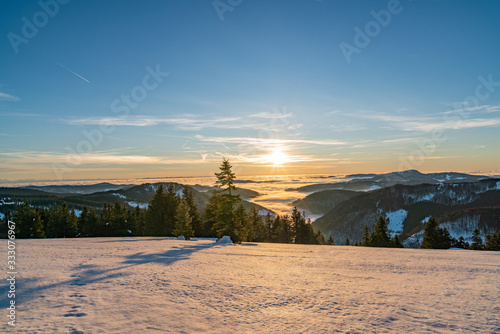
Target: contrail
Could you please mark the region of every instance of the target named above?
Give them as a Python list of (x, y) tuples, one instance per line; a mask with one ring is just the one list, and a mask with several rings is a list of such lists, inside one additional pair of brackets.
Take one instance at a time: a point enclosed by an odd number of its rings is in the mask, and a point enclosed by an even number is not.
[(77, 76), (88, 83), (90, 83), (90, 81), (73, 71), (68, 68), (60, 63), (59, 62), (55, 62), (59, 65), (70, 72)]

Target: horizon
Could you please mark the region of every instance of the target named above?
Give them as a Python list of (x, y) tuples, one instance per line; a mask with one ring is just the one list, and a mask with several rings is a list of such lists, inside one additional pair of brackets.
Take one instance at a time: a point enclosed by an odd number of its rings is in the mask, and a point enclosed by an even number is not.
[(87, 2), (46, 0), (1, 3), (2, 14), (0, 48), (3, 52), (0, 87), (0, 183), (94, 181), (120, 179), (210, 177), (217, 171), (223, 156), (230, 160), (238, 177), (284, 175), (343, 175), (363, 173), (386, 173), (414, 168), (422, 173), (453, 172), (500, 175), (500, 66), (500, 45), (494, 42), (500, 27), (500, 2), (379, 0), (374, 2), (294, 1), (284, 5), (276, 1), (235, 1), (218, 8), (214, 2), (151, 1)]

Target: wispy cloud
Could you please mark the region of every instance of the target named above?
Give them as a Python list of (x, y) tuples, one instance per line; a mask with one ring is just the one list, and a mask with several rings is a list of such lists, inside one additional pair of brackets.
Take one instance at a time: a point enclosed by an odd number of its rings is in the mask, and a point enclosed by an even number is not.
[(343, 123), (345, 124), (331, 125), (330, 127), (333, 131), (338, 132), (351, 132), (365, 130), (367, 129), (366, 126), (362, 125), (363, 124), (349, 123)]
[(138, 126), (136, 127), (152, 126), (164, 124), (174, 125), (183, 130), (200, 130), (204, 128), (242, 128), (247, 126), (244, 124), (227, 124), (229, 123), (238, 121), (242, 118), (236, 117), (221, 117), (209, 119), (201, 119), (193, 117), (171, 118), (165, 118), (149, 116), (130, 116), (126, 117), (93, 117), (69, 120), (63, 120), (68, 124), (95, 125), (106, 124), (104, 125), (125, 126)]
[[(378, 120), (390, 123), (394, 127), (406, 131), (413, 131), (428, 132), (440, 130), (456, 130), (497, 126), (500, 125), (500, 118), (477, 118), (471, 119), (463, 117), (454, 117), (457, 119), (447, 120), (442, 116), (410, 116), (394, 115), (370, 113), (361, 113), (353, 116), (358, 118), (367, 119)], [(496, 111), (496, 106), (485, 106), (487, 107), (480, 110), (490, 110), (490, 112)]]
[(487, 127), (491, 127), (500, 125), (500, 119), (462, 119), (458, 120), (454, 120), (439, 122), (409, 122), (403, 125), (403, 130), (410, 131), (419, 131), (428, 132), (440, 130), (456, 130), (478, 128)]
[(291, 117), (293, 114), (289, 112), (288, 113), (286, 112), (281, 113), (279, 112), (261, 112), (259, 113), (250, 115), (249, 117), (263, 118), (268, 119), (277, 119)]
[(22, 100), (19, 97), (4, 93), (0, 92), (0, 101), (7, 101), (16, 102)]
[(466, 107), (463, 103), (461, 104), (452, 104), (453, 110), (451, 110), (441, 113), (443, 114), (464, 113), (488, 113), (499, 112), (500, 110), (500, 105), (484, 105), (472, 107)]
[(301, 144), (324, 145), (332, 146), (333, 145), (345, 145), (348, 143), (334, 140), (318, 140), (296, 139), (268, 139), (262, 138), (240, 137), (205, 137), (200, 135), (196, 135), (195, 138), (207, 142), (227, 143), (244, 144), (261, 144), (276, 145)]
[[(100, 165), (117, 164), (146, 165), (162, 165), (185, 164), (192, 164), (208, 162), (207, 156), (201, 156), (194, 158), (186, 158), (182, 159), (170, 157), (139, 155), (123, 155), (106, 152), (95, 152), (97, 153), (83, 154), (79, 155), (80, 164), (96, 164)], [(14, 152), (0, 153), (0, 157), (12, 163), (28, 164), (36, 164), (59, 163), (65, 164), (67, 161), (67, 154), (63, 153), (28, 151), (22, 151), (20, 152)]]

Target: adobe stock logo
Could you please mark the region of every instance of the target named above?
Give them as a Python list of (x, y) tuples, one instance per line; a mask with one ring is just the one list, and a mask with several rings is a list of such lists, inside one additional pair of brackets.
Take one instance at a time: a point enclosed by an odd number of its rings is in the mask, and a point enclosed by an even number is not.
[(65, 5), (71, 0), (49, 0), (45, 1), (39, 0), (38, 5), (43, 9), (34, 13), (30, 21), (27, 17), (23, 16), (20, 20), (24, 23), (21, 29), (21, 34), (17, 34), (13, 32), (8, 32), (7, 37), (16, 55), (19, 53), (19, 46), (22, 44), (26, 44), (32, 39), (36, 37), (39, 31), (39, 28), (42, 28), (48, 24), (50, 18), (54, 17), (59, 13), (60, 5)]
[(339, 46), (348, 64), (351, 63), (353, 54), (358, 54), (371, 43), (372, 39), (378, 36), (381, 32), (383, 27), (387, 27), (391, 22), (393, 16), (402, 12), (403, 8), (399, 0), (388, 0), (387, 9), (383, 9), (377, 12), (373, 10), (369, 12), (374, 19), (366, 23), (364, 27), (364, 31), (356, 25), (353, 29), (356, 33), (353, 39), (353, 45), (342, 41)]

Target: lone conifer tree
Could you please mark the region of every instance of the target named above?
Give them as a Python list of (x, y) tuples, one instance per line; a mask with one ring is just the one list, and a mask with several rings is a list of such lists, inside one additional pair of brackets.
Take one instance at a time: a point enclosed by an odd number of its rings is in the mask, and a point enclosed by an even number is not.
[(212, 197), (219, 201), (217, 209), (216, 220), (213, 227), (219, 238), (225, 235), (228, 235), (232, 238), (233, 242), (240, 242), (245, 238), (244, 228), (246, 223), (242, 221), (243, 217), (244, 209), (236, 214), (235, 208), (241, 201), (240, 196), (232, 193), (237, 189), (234, 185), (235, 174), (231, 170), (232, 167), (228, 160), (224, 158), (220, 168), (220, 172), (215, 174), (218, 180), (215, 191), (221, 194)]

